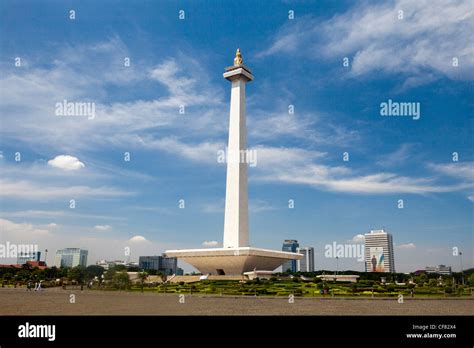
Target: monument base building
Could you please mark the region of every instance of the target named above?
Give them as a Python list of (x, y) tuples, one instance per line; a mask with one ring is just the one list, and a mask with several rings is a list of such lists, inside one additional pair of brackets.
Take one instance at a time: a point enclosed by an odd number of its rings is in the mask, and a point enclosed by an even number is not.
[(238, 275), (256, 270), (265, 270), (272, 271), (287, 261), (297, 259), (304, 258), (299, 254), (251, 247), (243, 247), (239, 248), (223, 248), (201, 249), (175, 250), (169, 250), (165, 252), (166, 256), (179, 258), (197, 268), (202, 274), (225, 275)]

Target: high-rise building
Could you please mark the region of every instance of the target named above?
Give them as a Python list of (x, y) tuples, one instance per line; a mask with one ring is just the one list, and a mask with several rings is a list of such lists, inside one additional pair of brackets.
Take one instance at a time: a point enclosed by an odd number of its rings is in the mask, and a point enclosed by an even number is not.
[(370, 233), (365, 234), (365, 266), (366, 272), (382, 272), (395, 273), (395, 265), (394, 256), (392, 235), (386, 232), (383, 230), (371, 230)]
[[(296, 252), (299, 247), (298, 241), (296, 240), (284, 240), (282, 248), (282, 251), (296, 253)], [(287, 272), (289, 269), (292, 273), (297, 271), (297, 260), (290, 260), (282, 264), (282, 272)]]
[(39, 262), (41, 257), (41, 252), (37, 251), (35, 252), (22, 252), (17, 255), (17, 264), (21, 264), (21, 265), (25, 264), (29, 261)]
[(168, 275), (176, 274), (177, 270), (177, 258), (173, 257), (159, 256), (139, 256), (139, 268), (146, 270), (151, 270), (151, 269), (155, 270), (160, 271)]
[(302, 254), (304, 255), (302, 259), (296, 261), (297, 263), (297, 271), (300, 272), (314, 272), (314, 248), (312, 247), (303, 247), (301, 248), (297, 248), (297, 253)]
[(70, 267), (82, 266), (87, 267), (87, 261), (88, 251), (84, 249), (78, 248), (66, 248), (64, 249), (57, 250), (55, 258), (55, 267)]

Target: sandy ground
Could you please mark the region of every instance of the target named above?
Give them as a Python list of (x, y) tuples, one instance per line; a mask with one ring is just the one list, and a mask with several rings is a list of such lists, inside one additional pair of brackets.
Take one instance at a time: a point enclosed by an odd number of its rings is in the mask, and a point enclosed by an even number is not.
[[(264, 297), (228, 297), (193, 295), (185, 295), (184, 303), (180, 303), (178, 295), (166, 294), (126, 292), (65, 290), (59, 289), (47, 289), (40, 292), (28, 292), (24, 289), (0, 289), (0, 315), (474, 315), (474, 298), (424, 299), (405, 299), (403, 304), (398, 303), (396, 298), (385, 299), (357, 298), (295, 298), (294, 303), (290, 304), (287, 298)], [(70, 303), (70, 294), (75, 294), (75, 303)]]

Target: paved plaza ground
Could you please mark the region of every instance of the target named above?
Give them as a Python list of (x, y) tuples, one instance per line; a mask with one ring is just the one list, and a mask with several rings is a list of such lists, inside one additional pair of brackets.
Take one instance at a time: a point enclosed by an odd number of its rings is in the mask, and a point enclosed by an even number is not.
[[(0, 289), (0, 315), (474, 315), (474, 298), (424, 298), (417, 299), (405, 298), (403, 303), (398, 303), (397, 298), (301, 298), (295, 297), (294, 303), (289, 303), (288, 298), (280, 297), (238, 297), (191, 295), (184, 295), (184, 303), (180, 303), (179, 295), (150, 293), (107, 291), (83, 291), (65, 290), (58, 288), (44, 290), (40, 292), (28, 292), (24, 289), (8, 289)], [(75, 294), (75, 303), (70, 303), (71, 294)]]

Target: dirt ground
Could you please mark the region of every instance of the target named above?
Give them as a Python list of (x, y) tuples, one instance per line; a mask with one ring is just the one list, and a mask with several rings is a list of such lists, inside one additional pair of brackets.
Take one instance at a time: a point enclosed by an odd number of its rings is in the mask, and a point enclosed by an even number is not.
[[(398, 303), (397, 298), (384, 299), (378, 298), (295, 298), (294, 303), (289, 303), (288, 298), (262, 297), (228, 297), (193, 295), (184, 295), (184, 303), (180, 303), (179, 295), (150, 293), (99, 291), (89, 291), (53, 289), (47, 289), (40, 292), (28, 292), (24, 289), (0, 289), (0, 315), (474, 315), (474, 298), (418, 299), (405, 299), (403, 303)], [(75, 303), (70, 303), (71, 294), (75, 294)]]

